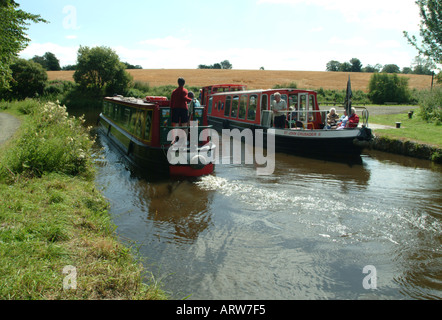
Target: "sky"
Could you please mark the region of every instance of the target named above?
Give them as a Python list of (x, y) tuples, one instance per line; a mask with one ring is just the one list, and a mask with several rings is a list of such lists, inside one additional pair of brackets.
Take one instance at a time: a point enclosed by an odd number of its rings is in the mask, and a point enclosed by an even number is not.
[(358, 58), (364, 66), (379, 64), (397, 64), (400, 68), (410, 67), (418, 52), (403, 35), (403, 31), (419, 36), (419, 9), (414, 0), (215, 0), (195, 0), (189, 1), (167, 0), (86, 0), (18, 0), (21, 10), (40, 15), (50, 23), (31, 24), (27, 33), (32, 42), (19, 56), (28, 59), (49, 52), (54, 53), (62, 66), (76, 63), (77, 53), (80, 46), (106, 46), (116, 51), (122, 61), (148, 69), (196, 69), (200, 64), (211, 65), (228, 59), (235, 69), (256, 70), (262, 67), (268, 70), (325, 71), (327, 62), (331, 60), (346, 62), (353, 58)]

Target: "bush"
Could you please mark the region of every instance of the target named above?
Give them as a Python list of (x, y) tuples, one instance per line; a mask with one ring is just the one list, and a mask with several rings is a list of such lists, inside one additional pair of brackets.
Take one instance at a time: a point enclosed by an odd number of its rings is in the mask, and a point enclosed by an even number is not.
[(384, 73), (376, 73), (371, 76), (369, 87), (369, 97), (372, 102), (376, 104), (385, 104), (386, 102), (401, 103), (409, 103), (411, 100), (411, 93), (408, 87), (408, 78), (402, 77), (398, 77), (396, 73), (392, 75)]
[(32, 98), (42, 94), (44, 90), (46, 84), (47, 78), (47, 73), (40, 64), (30, 61), (23, 59), (18, 59), (11, 65), (12, 75), (13, 79), (11, 83), (11, 91), (7, 95), (11, 99), (19, 99)]
[(23, 125), (21, 134), (14, 146), (6, 151), (1, 162), (0, 169), (1, 176), (4, 178), (22, 174), (30, 176), (35, 176), (39, 177), (46, 173), (59, 173), (71, 175), (82, 175), (89, 176), (92, 171), (91, 158), (91, 148), (94, 142), (89, 136), (90, 127), (87, 129), (83, 127), (84, 119), (81, 118), (69, 117), (65, 107), (52, 103), (39, 104), (32, 110), (32, 114), (28, 117)]
[(438, 87), (430, 91), (425, 91), (420, 93), (419, 99), (419, 103), (421, 110), (421, 117), (425, 120), (431, 122), (435, 122), (439, 125), (442, 121), (442, 87)]

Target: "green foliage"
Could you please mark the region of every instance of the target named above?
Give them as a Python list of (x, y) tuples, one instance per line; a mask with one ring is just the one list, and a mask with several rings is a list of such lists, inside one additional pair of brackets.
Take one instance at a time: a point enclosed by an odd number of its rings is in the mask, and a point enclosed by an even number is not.
[(50, 52), (46, 52), (43, 56), (34, 56), (31, 60), (42, 65), (43, 68), (48, 71), (60, 71), (61, 69), (59, 62), (59, 61), (54, 54)]
[(12, 78), (12, 73), (10, 69), (10, 65), (18, 54), (20, 52), (26, 48), (30, 40), (26, 35), (27, 28), (29, 21), (36, 22), (47, 22), (38, 15), (31, 14), (19, 9), (19, 5), (14, 0), (2, 0), (0, 3), (0, 81), (0, 89), (7, 89)]
[(442, 123), (442, 87), (437, 87), (430, 91), (421, 92), (419, 96), (419, 104), (421, 108), (421, 117), (425, 120), (429, 122), (435, 122), (437, 125)]
[(376, 73), (371, 76), (369, 87), (369, 97), (372, 102), (376, 104), (385, 104), (386, 102), (399, 103), (409, 103), (411, 100), (411, 93), (408, 87), (408, 78), (400, 77), (396, 74), (391, 75), (384, 73)]
[(81, 46), (78, 52), (76, 71), (73, 76), (76, 83), (84, 90), (90, 90), (95, 91), (101, 94), (112, 95), (117, 93), (120, 94), (124, 94), (132, 80), (132, 77), (125, 70), (126, 67), (124, 63), (120, 62), (119, 58), (115, 51), (106, 47), (97, 47), (91, 48)]
[(16, 98), (20, 99), (31, 98), (42, 94), (46, 85), (47, 78), (47, 73), (40, 64), (30, 61), (23, 59), (16, 59), (14, 63), (10, 67), (12, 74), (13, 79), (11, 83), (9, 95), (7, 92), (5, 95), (11, 98)]
[(272, 88), (275, 89), (281, 89), (286, 88), (297, 89), (298, 87), (296, 82), (290, 82), (292, 83), (280, 84), (276, 85)]
[(90, 139), (89, 134), (90, 128), (83, 128), (84, 119), (81, 118), (69, 117), (65, 107), (50, 102), (45, 104), (37, 103), (31, 111), (32, 115), (26, 119), (22, 127), (20, 136), (14, 146), (6, 150), (0, 165), (0, 177), (7, 178), (13, 178), (19, 175), (34, 176), (42, 176), (43, 174), (52, 172), (73, 175), (81, 175), (88, 176), (92, 171), (90, 148), (94, 142)]
[(421, 18), (420, 33), (423, 42), (420, 44), (415, 36), (410, 36), (408, 32), (404, 31), (405, 36), (411, 45), (415, 47), (419, 52), (427, 57), (432, 59), (437, 63), (442, 63), (442, 0), (417, 0), (416, 2), (419, 8)]

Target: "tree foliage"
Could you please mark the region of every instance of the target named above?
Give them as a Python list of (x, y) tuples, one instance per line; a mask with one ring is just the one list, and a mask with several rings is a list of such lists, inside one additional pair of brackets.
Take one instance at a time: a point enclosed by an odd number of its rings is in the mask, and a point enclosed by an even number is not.
[(48, 78), (46, 72), (41, 65), (30, 60), (21, 59), (17, 59), (10, 66), (12, 73), (12, 79), (9, 92), (5, 92), (3, 95), (12, 99), (19, 99), (32, 98), (43, 93)]
[(76, 71), (73, 76), (75, 81), (82, 89), (96, 91), (97, 93), (114, 94), (123, 94), (127, 89), (133, 78), (125, 71), (126, 65), (121, 62), (115, 51), (107, 47), (97, 47), (91, 48), (81, 46), (78, 51)]
[(34, 56), (32, 59), (33, 61), (42, 65), (45, 70), (50, 71), (60, 71), (61, 69), (59, 62), (59, 61), (54, 54), (50, 52), (46, 52), (43, 56)]
[(225, 60), (219, 63), (216, 63), (212, 65), (208, 65), (200, 64), (198, 67), (198, 69), (232, 69), (233, 66), (232, 65), (228, 60)]
[(442, 0), (417, 0), (416, 3), (419, 7), (421, 19), (420, 30), (420, 34), (423, 43), (419, 44), (416, 36), (410, 36), (405, 30), (403, 35), (408, 39), (409, 43), (415, 47), (419, 52), (421, 54), (432, 59), (437, 63), (442, 63)]
[(378, 104), (384, 104), (387, 102), (402, 103), (406, 103), (410, 102), (411, 98), (411, 94), (409, 89), (408, 84), (409, 79), (405, 77), (400, 77), (396, 74), (391, 75), (386, 73), (375, 73), (371, 77), (369, 85), (369, 98), (373, 103)]
[(42, 22), (47, 22), (38, 15), (31, 14), (19, 9), (19, 4), (12, 0), (1, 0), (0, 3), (0, 88), (9, 88), (9, 84), (12, 78), (12, 73), (10, 67), (19, 52), (26, 48), (30, 40), (26, 35), (30, 21), (35, 23)]

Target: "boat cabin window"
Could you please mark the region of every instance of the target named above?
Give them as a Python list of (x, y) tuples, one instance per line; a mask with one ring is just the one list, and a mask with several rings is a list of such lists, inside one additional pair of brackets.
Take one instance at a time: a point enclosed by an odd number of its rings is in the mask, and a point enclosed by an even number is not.
[(227, 96), (226, 98), (226, 102), (225, 111), (224, 115), (227, 117), (230, 115), (231, 107), (232, 98), (231, 96)]
[(232, 106), (231, 117), (233, 118), (237, 118), (238, 114), (239, 100), (239, 96), (235, 96), (233, 97)]
[(144, 139), (148, 141), (152, 140), (151, 139), (152, 124), (153, 112), (152, 110), (148, 110), (147, 112), (145, 124), (145, 135)]
[(251, 95), (249, 101), (249, 105), (247, 115), (247, 120), (254, 121), (256, 118), (256, 113), (258, 100), (258, 96), (256, 95)]
[(261, 98), (261, 111), (268, 110), (268, 98), (267, 94), (263, 94)]
[(209, 99), (208, 114), (212, 114), (213, 101), (213, 97), (210, 97)]
[[(315, 111), (315, 96), (313, 95), (309, 95), (309, 110), (311, 111)], [(309, 115), (309, 121), (315, 121), (316, 119), (317, 113), (315, 112), (310, 112)]]
[(306, 115), (307, 103), (307, 94), (301, 94), (299, 98), (298, 118), (298, 120), (303, 121), (307, 120), (306, 119)]
[(247, 107), (248, 100), (248, 96), (246, 95), (242, 95), (241, 98), (239, 112), (239, 119), (245, 119)]
[[(297, 113), (298, 107), (298, 94), (293, 94), (289, 95), (289, 100), (288, 107), (289, 105), (289, 110), (292, 110), (291, 114), (289, 114), (289, 121), (295, 121), (299, 120), (299, 114)], [(291, 119), (290, 117), (291, 115)]]

